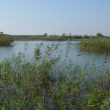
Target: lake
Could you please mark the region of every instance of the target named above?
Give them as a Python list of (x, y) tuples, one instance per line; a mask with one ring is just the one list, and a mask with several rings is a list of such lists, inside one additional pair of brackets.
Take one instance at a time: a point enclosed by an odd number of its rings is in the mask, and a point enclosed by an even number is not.
[(46, 46), (54, 44), (59, 46), (58, 47), (58, 48), (55, 53), (54, 51), (54, 56), (60, 55), (61, 59), (60, 58), (60, 62), (62, 62), (62, 64), (69, 65), (70, 63), (73, 64), (82, 66), (89, 65), (96, 65), (99, 69), (101, 68), (110, 67), (110, 56), (108, 56), (104, 54), (100, 54), (85, 52), (81, 52), (78, 47), (78, 43), (81, 41), (69, 41), (71, 42), (63, 41), (62, 42), (56, 41), (52, 42), (54, 41), (14, 41), (12, 46), (8, 47), (3, 47), (5, 46), (0, 47), (0, 60), (2, 60), (6, 58), (10, 58), (19, 53), (24, 53), (27, 59), (31, 59), (32, 58), (34, 53), (34, 49), (41, 43), (43, 43), (42, 48), (41, 46), (42, 53), (45, 50)]

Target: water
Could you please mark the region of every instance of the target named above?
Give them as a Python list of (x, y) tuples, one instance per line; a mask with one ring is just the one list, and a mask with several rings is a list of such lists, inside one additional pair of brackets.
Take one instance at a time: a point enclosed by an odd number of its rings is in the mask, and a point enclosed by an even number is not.
[(53, 54), (56, 56), (60, 53), (61, 59), (62, 64), (68, 64), (69, 66), (70, 62), (72, 64), (84, 66), (87, 65), (97, 65), (99, 68), (100, 70), (100, 66), (102, 68), (108, 67), (106, 66), (110, 67), (110, 56), (107, 56), (103, 54), (89, 53), (85, 52), (81, 52), (78, 47), (78, 45), (79, 41), (70, 41), (69, 43), (65, 41), (61, 42), (56, 41), (52, 42), (54, 41), (15, 41), (12, 46), (8, 47), (3, 47), (5, 46), (0, 47), (0, 60), (2, 60), (6, 58), (10, 58), (14, 56), (12, 55), (17, 55), (19, 53), (25, 53), (25, 54), (27, 58), (27, 59), (31, 59), (32, 58), (34, 53), (34, 49), (42, 42), (43, 42), (43, 45), (41, 47), (42, 51), (44, 51), (47, 45), (55, 44), (56, 45), (60, 45), (57, 47), (59, 47), (57, 51)]

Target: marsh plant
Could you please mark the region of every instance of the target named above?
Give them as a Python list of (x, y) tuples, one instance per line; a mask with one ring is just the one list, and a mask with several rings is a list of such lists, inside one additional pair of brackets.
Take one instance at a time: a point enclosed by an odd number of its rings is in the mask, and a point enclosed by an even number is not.
[(28, 61), (24, 60), (24, 56), (20, 54), (18, 56), (14, 57), (11, 59), (7, 59), (0, 62), (0, 110), (109, 110), (110, 108), (110, 73), (109, 68), (106, 69), (104, 73), (99, 73), (92, 68), (92, 69), (88, 67), (85, 68), (73, 65), (69, 65), (71, 66), (71, 76), (68, 75), (68, 69), (65, 65), (65, 68), (56, 65), (59, 60), (59, 56), (54, 58), (53, 54), (54, 52), (57, 48), (58, 47), (54, 45), (50, 46), (47, 46), (42, 56), (42, 51), (39, 47), (43, 45), (40, 45), (35, 49), (34, 60)]
[(81, 41), (79, 46), (81, 50), (86, 51), (88, 51), (91, 52), (89, 51), (94, 52), (103, 53), (110, 54), (110, 39), (108, 38), (88, 38), (90, 39), (83, 40)]
[(9, 36), (4, 35), (0, 35), (0, 46), (8, 46), (12, 44), (13, 40), (13, 38)]

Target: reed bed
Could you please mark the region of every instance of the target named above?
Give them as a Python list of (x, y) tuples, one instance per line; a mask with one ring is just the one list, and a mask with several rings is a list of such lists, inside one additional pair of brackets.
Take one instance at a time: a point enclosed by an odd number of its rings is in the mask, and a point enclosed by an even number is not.
[(12, 41), (13, 43), (13, 38), (8, 36), (9, 37), (5, 36), (0, 36), (0, 46), (7, 46), (11, 45)]
[(55, 68), (55, 66), (59, 59), (59, 57), (51, 57), (53, 52), (52, 50), (58, 49), (57, 48), (53, 46), (54, 47), (48, 47), (45, 51), (45, 55), (43, 55), (42, 56), (40, 46), (35, 49), (34, 59), (30, 61), (25, 60), (25, 57), (20, 54), (16, 57), (14, 57), (11, 59), (7, 59), (0, 62), (0, 110), (109, 110), (110, 104), (110, 72), (109, 68), (106, 69), (104, 73), (99, 73), (95, 71), (95, 67), (92, 68), (75, 66), (76, 65), (71, 65), (72, 68), (71, 73), (71, 77), (70, 75), (68, 79), (68, 68), (64, 68), (59, 66)]
[(90, 39), (83, 40), (81, 41), (79, 46), (81, 50), (89, 51), (94, 52), (103, 53), (110, 54), (110, 39), (108, 38), (88, 38)]

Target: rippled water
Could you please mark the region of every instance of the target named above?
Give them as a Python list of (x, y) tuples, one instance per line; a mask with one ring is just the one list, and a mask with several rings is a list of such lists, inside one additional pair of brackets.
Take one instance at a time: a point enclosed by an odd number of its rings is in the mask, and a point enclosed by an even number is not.
[(43, 44), (41, 48), (43, 52), (45, 48), (47, 45), (56, 44), (54, 45), (59, 45), (59, 47), (55, 53), (55, 55), (56, 57), (59, 53), (61, 57), (61, 62), (62, 60), (63, 64), (65, 63), (70, 64), (70, 63), (72, 64), (85, 66), (83, 65), (94, 65), (92, 64), (100, 66), (101, 68), (110, 67), (110, 56), (107, 56), (103, 54), (89, 53), (85, 52), (81, 52), (78, 47), (78, 45), (79, 41), (70, 41), (69, 43), (66, 41), (60, 42), (54, 41), (56, 42), (46, 41), (15, 41), (12, 46), (8, 47), (3, 47), (5, 46), (0, 47), (0, 60), (2, 60), (6, 58), (10, 58), (14, 55), (16, 55), (20, 52), (21, 53), (25, 53), (26, 57), (29, 59), (31, 59), (34, 53), (34, 49), (42, 42), (43, 42)]

